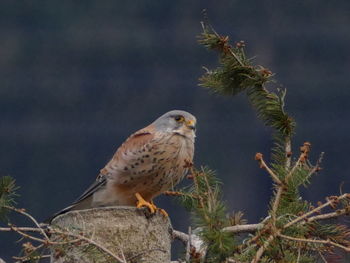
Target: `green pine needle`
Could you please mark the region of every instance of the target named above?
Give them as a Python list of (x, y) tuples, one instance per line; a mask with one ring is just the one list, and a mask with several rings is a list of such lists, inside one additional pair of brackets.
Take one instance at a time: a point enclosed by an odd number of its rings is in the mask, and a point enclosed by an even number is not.
[(8, 211), (7, 206), (12, 206), (16, 204), (15, 199), (19, 195), (15, 192), (19, 187), (18, 188), (15, 184), (15, 179), (9, 176), (4, 176), (0, 177), (0, 220), (6, 220), (7, 218)]

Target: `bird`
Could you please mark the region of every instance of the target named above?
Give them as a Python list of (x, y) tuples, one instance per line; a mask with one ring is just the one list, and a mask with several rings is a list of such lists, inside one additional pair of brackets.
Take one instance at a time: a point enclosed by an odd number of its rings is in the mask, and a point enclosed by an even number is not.
[(155, 206), (153, 202), (154, 198), (178, 184), (188, 172), (193, 162), (196, 125), (196, 118), (191, 114), (182, 110), (173, 110), (164, 114), (147, 126), (137, 131), (127, 138), (125, 142), (119, 147), (109, 162), (101, 170), (93, 184), (76, 200), (70, 205), (52, 216), (48, 221), (51, 222), (53, 218), (72, 210), (79, 210), (98, 207), (109, 206), (126, 206), (147, 207), (153, 215), (158, 210), (166, 216), (166, 211)]

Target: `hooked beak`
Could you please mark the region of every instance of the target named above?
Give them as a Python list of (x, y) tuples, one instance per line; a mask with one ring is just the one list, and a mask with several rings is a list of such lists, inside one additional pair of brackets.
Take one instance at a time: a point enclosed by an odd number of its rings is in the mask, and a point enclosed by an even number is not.
[(195, 122), (193, 120), (190, 120), (186, 121), (186, 126), (190, 129), (194, 131), (195, 131), (196, 127), (195, 126)]

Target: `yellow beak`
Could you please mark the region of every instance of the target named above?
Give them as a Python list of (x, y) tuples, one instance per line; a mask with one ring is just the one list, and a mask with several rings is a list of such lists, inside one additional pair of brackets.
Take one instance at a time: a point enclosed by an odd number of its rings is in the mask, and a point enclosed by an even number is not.
[(195, 122), (192, 120), (187, 120), (186, 122), (186, 126), (191, 129), (194, 130), (195, 130)]

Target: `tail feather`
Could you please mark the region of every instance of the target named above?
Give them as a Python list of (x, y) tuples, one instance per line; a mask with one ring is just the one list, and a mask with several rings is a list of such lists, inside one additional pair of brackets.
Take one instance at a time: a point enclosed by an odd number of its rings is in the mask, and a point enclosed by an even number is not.
[(51, 224), (52, 220), (58, 216), (66, 213), (70, 211), (87, 209), (93, 207), (92, 204), (92, 195), (91, 195), (82, 200), (71, 205), (59, 211), (44, 221), (44, 223), (46, 223)]
[(92, 198), (94, 193), (103, 189), (106, 185), (107, 179), (106, 181), (106, 176), (100, 174), (94, 182), (77, 200), (71, 205), (61, 210), (50, 217), (48, 219), (44, 220), (44, 223), (48, 223), (50, 224), (54, 218), (60, 215), (73, 210), (80, 210), (85, 209), (92, 208)]
[(44, 223), (49, 224), (51, 224), (52, 220), (58, 216), (67, 212), (71, 211), (74, 206), (75, 205), (70, 205), (72, 206), (69, 206), (61, 210), (50, 217), (44, 220)]

